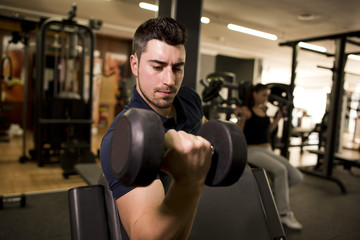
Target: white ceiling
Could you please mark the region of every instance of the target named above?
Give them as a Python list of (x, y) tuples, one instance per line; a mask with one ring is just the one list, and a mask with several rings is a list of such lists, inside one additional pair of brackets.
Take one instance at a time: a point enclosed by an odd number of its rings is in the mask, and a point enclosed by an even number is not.
[[(290, 79), (291, 59), (291, 47), (279, 47), (279, 43), (288, 41), (354, 31), (360, 31), (360, 1), (355, 0), (250, 0), (203, 0), (203, 15), (211, 19), (210, 24), (202, 24), (200, 52), (213, 55), (220, 54), (236, 57), (251, 58), (261, 58), (263, 62), (263, 78), (265, 82), (283, 82), (288, 83)], [(87, 21), (91, 17), (102, 20), (103, 25), (99, 32), (105, 34), (131, 39), (136, 27), (141, 23), (150, 18), (155, 17), (156, 13), (138, 8), (139, 0), (77, 0), (77, 21)], [(0, 0), (0, 15), (17, 13), (21, 16), (65, 17), (73, 2), (72, 0)], [(301, 86), (323, 87), (331, 85), (331, 71), (322, 69), (317, 69), (317, 65), (332, 67), (333, 58), (328, 58), (319, 54), (301, 51), (299, 55), (299, 60), (296, 85)], [(231, 31), (226, 28), (227, 23), (232, 23), (278, 35), (278, 40), (274, 41), (267, 40)], [(360, 74), (360, 63), (353, 60), (348, 60), (346, 69), (350, 72)], [(348, 74), (347, 80), (353, 88), (360, 81), (360, 77)], [(333, 51), (335, 45), (331, 40), (315, 43), (324, 46)], [(150, 3), (156, 3), (156, 0), (143, 0)], [(304, 20), (299, 19), (299, 15), (303, 15)], [(355, 51), (360, 51), (360, 47), (356, 47)]]

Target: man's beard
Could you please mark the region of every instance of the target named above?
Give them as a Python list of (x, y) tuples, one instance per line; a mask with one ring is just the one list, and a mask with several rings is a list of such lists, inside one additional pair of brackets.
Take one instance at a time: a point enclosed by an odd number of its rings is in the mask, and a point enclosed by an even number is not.
[(165, 91), (163, 90), (170, 91), (172, 92), (170, 93), (176, 93), (176, 88), (174, 87), (160, 88), (156, 88), (151, 91), (154, 91), (150, 94), (153, 94), (154, 97), (151, 99), (150, 97), (152, 96), (149, 96), (143, 91), (141, 85), (141, 81), (139, 77), (138, 81), (139, 89), (142, 95), (146, 100), (146, 101), (150, 103), (157, 108), (161, 109), (165, 109), (171, 107), (173, 103), (173, 99), (170, 99), (170, 97), (166, 98), (163, 98), (159, 99), (155, 98), (155, 93), (159, 91)]

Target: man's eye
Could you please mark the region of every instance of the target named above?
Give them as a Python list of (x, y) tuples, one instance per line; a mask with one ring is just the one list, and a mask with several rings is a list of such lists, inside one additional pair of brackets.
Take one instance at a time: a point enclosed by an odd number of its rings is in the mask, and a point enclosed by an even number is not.
[(159, 71), (163, 69), (163, 67), (161, 66), (153, 66), (154, 69)]
[(182, 68), (174, 68), (173, 71), (174, 73), (178, 73), (182, 72)]

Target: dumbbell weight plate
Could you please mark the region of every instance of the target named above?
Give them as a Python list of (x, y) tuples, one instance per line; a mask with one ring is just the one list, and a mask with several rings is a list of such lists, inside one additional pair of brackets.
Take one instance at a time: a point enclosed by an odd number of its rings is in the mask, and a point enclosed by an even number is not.
[(211, 143), (214, 149), (214, 152), (211, 165), (205, 184), (209, 186), (229, 186), (238, 181), (244, 170), (247, 160), (247, 147), (246, 140), (242, 131), (236, 124), (218, 120), (210, 120), (201, 127), (198, 132), (198, 135), (203, 137)]
[(114, 176), (123, 184), (127, 186), (146, 186), (152, 183), (158, 174), (165, 149), (164, 148), (164, 130), (160, 118), (155, 112), (142, 109), (132, 108), (127, 111), (115, 124), (112, 137), (111, 148), (111, 154), (110, 158), (111, 166)]

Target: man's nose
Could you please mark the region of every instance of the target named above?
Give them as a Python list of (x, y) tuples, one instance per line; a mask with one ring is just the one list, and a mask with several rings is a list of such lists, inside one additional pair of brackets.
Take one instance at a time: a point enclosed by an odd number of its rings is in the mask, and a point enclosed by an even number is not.
[(166, 71), (164, 73), (164, 78), (163, 80), (166, 85), (174, 85), (175, 83), (175, 79), (174, 74), (172, 68), (168, 67), (170, 68), (166, 68)]

